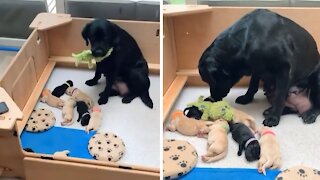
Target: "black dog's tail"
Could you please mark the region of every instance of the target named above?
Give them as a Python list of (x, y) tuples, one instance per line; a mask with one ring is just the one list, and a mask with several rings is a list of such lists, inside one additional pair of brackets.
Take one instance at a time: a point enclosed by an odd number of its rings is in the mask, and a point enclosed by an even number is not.
[(148, 90), (147, 92), (142, 94), (140, 97), (143, 103), (147, 106), (152, 109), (153, 107), (153, 102), (149, 95), (149, 94)]

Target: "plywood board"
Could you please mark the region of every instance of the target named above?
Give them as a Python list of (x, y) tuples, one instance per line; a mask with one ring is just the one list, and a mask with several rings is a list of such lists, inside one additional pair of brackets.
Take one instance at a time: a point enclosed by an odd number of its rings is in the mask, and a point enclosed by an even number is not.
[[(73, 18), (71, 23), (63, 26), (57, 27), (48, 31), (48, 38), (50, 49), (50, 56), (71, 56), (72, 53), (80, 52), (86, 49), (90, 49), (90, 47), (85, 45), (85, 42), (81, 36), (81, 32), (84, 26), (91, 21), (91, 19)], [(157, 22), (128, 21), (113, 20), (111, 21), (115, 23), (127, 31), (131, 35), (132, 35), (137, 42), (144, 56), (148, 63), (160, 64), (160, 38), (159, 34), (160, 24)]]
[(172, 19), (168, 18), (164, 18), (163, 29), (164, 34), (163, 35), (163, 84), (163, 95), (164, 95), (173, 81), (176, 76), (177, 66), (177, 60), (175, 50), (176, 48), (174, 40), (174, 34), (173, 23)]
[(166, 17), (178, 16), (185, 15), (196, 14), (200, 13), (211, 12), (212, 7), (211, 7), (207, 5), (163, 5), (163, 16)]
[[(75, 58), (74, 58), (70, 56), (52, 56), (48, 59), (51, 61), (55, 61), (57, 66), (64, 67), (69, 67), (74, 68), (75, 66)], [(152, 63), (148, 63), (149, 71), (150, 74), (160, 74), (160, 64), (156, 63), (157, 64)], [(79, 63), (78, 68), (81, 68), (88, 69), (88, 67), (87, 63)], [(92, 70), (96, 69), (95, 68), (95, 65), (94, 63)]]
[(186, 82), (188, 78), (187, 76), (177, 76), (174, 80), (165, 94), (163, 98), (163, 122), (167, 117), (171, 108), (178, 97)]
[(22, 121), (17, 122), (18, 135), (19, 137), (24, 127), (37, 102), (43, 89), (53, 70), (55, 66), (55, 62), (51, 61), (50, 61), (45, 68), (43, 72), (33, 90), (29, 97), (23, 110), (24, 117), (23, 117)]
[(20, 69), (21, 73), (17, 76), (15, 81), (11, 83), (13, 84), (12, 97), (13, 99), (20, 109), (23, 109), (33, 90), (37, 82), (36, 73), (35, 69), (34, 64), (33, 58), (29, 58), (25, 65)]
[(46, 176), (46, 180), (69, 179), (87, 180), (88, 179), (100, 180), (111, 179), (120, 179), (141, 180), (159, 180), (159, 173), (155, 173), (139, 171), (135, 170), (129, 170), (117, 168), (108, 167), (104, 166), (100, 166), (85, 164), (66, 162), (55, 160), (56, 161), (51, 160), (47, 160), (32, 158), (24, 158), (24, 165), (26, 172), (26, 178), (34, 180), (41, 180)]

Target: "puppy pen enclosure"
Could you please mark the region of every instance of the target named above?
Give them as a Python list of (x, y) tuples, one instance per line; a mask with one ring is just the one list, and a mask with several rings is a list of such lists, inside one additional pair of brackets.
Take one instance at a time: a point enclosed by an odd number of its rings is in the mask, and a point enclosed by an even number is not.
[[(182, 6), (170, 5), (164, 5), (163, 12), (164, 13), (163, 24), (164, 37), (163, 41), (164, 47), (163, 72), (163, 123), (165, 127), (168, 122), (169, 115), (172, 110), (185, 108), (188, 103), (195, 101), (200, 95), (209, 96), (210, 94), (208, 85), (202, 81), (197, 68), (200, 57), (205, 50), (219, 34), (247, 13), (257, 8), (254, 7), (211, 7), (204, 5), (186, 5)], [(317, 163), (320, 159), (311, 157), (302, 152), (307, 151), (314, 152), (314, 147), (320, 144), (316, 144), (310, 139), (315, 139), (315, 134), (319, 134), (316, 130), (319, 125), (318, 121), (310, 126), (305, 125), (297, 115), (283, 116), (279, 126), (274, 128), (280, 143), (283, 156), (283, 168), (285, 168), (302, 163), (319, 169), (319, 164)], [(288, 18), (289, 18), (307, 30), (315, 39), (319, 48), (320, 42), (320, 26), (315, 17), (320, 17), (320, 8), (301, 8), (273, 7), (268, 9)], [(265, 98), (261, 89), (257, 94), (253, 103), (245, 106), (234, 103), (235, 99), (239, 96), (244, 94), (249, 83), (249, 77), (244, 77), (239, 81), (226, 98), (230, 105), (238, 109), (245, 111), (256, 119), (257, 125), (261, 126), (263, 119), (262, 113), (269, 105)], [(238, 147), (232, 142), (230, 145), (228, 156), (223, 160), (210, 164), (203, 163), (198, 158), (198, 163), (196, 167), (241, 168), (256, 168), (256, 164), (247, 163), (235, 155), (234, 149)], [(164, 132), (164, 139), (177, 139), (186, 140), (195, 146), (200, 155), (206, 152), (206, 140), (190, 137), (183, 136), (177, 133), (168, 132)], [(297, 129), (307, 132), (297, 138), (296, 133), (291, 131)], [(299, 142), (306, 146), (297, 148), (294, 144)], [(298, 151), (301, 157), (295, 158)], [(289, 137), (295, 137), (294, 142)], [(234, 141), (229, 137), (229, 142)]]
[[(20, 137), (24, 130), (27, 121), (30, 115), (37, 104), (42, 91), (46, 85), (51, 76), (55, 76), (53, 72), (57, 69), (77, 70), (81, 71), (87, 68), (87, 64), (82, 64), (75, 69), (74, 60), (71, 56), (72, 53), (81, 51), (87, 48), (81, 36), (81, 31), (85, 24), (91, 21), (91, 19), (79, 18), (72, 18), (67, 14), (52, 14), (42, 13), (37, 16), (30, 26), (33, 30), (27, 41), (12, 61), (8, 66), (0, 79), (1, 94), (0, 99), (8, 104), (9, 108), (9, 112), (3, 115), (4, 117), (0, 124), (0, 146), (2, 147), (0, 151), (0, 177), (20, 177), (30, 179), (65, 179), (103, 179), (107, 178), (116, 179), (125, 179), (129, 177), (132, 179), (158, 179), (160, 162), (155, 166), (149, 166), (145, 164), (129, 164), (125, 162), (116, 163), (99, 161), (74, 157), (65, 157), (57, 158), (52, 156), (52, 154), (46, 154), (27, 152), (22, 149)], [(148, 63), (150, 72), (157, 80), (160, 72), (159, 31), (159, 22), (125, 21), (118, 20), (114, 22), (127, 31), (135, 38), (145, 57)], [(153, 111), (153, 120), (158, 122), (160, 114)], [(160, 102), (158, 100), (155, 107), (160, 106)], [(89, 79), (93, 77), (84, 77)]]

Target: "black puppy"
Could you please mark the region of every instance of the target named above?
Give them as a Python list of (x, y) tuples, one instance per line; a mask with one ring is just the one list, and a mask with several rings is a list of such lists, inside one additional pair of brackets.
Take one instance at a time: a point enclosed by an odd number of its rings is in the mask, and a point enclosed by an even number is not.
[(87, 104), (83, 101), (79, 101), (76, 103), (77, 109), (77, 111), (79, 115), (79, 117), (77, 121), (80, 122), (81, 122), (82, 127), (83, 126), (87, 126), (89, 123), (90, 117), (91, 119), (90, 113), (89, 113)]
[(82, 32), (82, 35), (88, 45), (90, 41), (91, 47), (92, 55), (96, 57), (102, 57), (107, 53), (110, 48), (114, 48), (110, 56), (99, 62), (97, 62), (95, 74), (94, 78), (86, 81), (86, 84), (90, 86), (96, 85), (102, 74), (105, 75), (107, 84), (103, 92), (99, 93), (100, 97), (98, 101), (99, 105), (107, 103), (109, 97), (119, 95), (117, 90), (112, 89), (112, 86), (120, 80), (125, 83), (128, 88), (128, 92), (123, 96), (122, 103), (129, 103), (137, 97), (140, 97), (144, 104), (153, 109), (153, 103), (149, 95), (150, 82), (149, 77), (148, 65), (137, 43), (131, 35), (117, 25), (107, 20), (97, 19), (85, 26)]
[(73, 82), (70, 80), (67, 81), (63, 84), (59, 86), (58, 86), (55, 88), (54, 89), (52, 93), (52, 95), (56, 96), (57, 97), (61, 97), (65, 92), (68, 87), (72, 87), (73, 86)]
[(242, 155), (242, 151), (245, 151), (245, 156), (248, 161), (252, 161), (257, 160), (260, 158), (260, 145), (258, 141), (255, 137), (251, 130), (245, 125), (242, 123), (230, 123), (230, 130), (232, 134), (232, 138), (239, 144), (238, 156), (240, 156)]
[(199, 120), (201, 119), (203, 112), (199, 110), (200, 109), (195, 106), (192, 106), (190, 107), (185, 108), (183, 112), (184, 114), (185, 115), (190, 118), (193, 118)]
[(216, 102), (227, 96), (232, 86), (244, 76), (251, 76), (250, 84), (246, 94), (237, 98), (236, 102), (242, 104), (246, 104), (252, 101), (256, 92), (258, 91), (259, 81), (268, 78), (275, 82), (275, 99), (272, 103), (272, 106), (264, 114), (266, 115), (263, 124), (267, 126), (275, 126), (279, 124), (280, 116), (283, 111), (286, 96), (290, 87), (297, 86), (301, 83), (307, 82), (313, 106), (307, 113), (304, 120), (307, 123), (313, 123), (320, 112), (320, 84), (319, 61), (319, 54), (317, 48), (316, 43), (310, 34), (304, 29), (291, 20), (287, 18), (265, 9), (259, 9), (247, 14), (230, 27), (220, 34), (208, 48), (203, 53), (198, 66), (202, 80), (209, 84), (211, 96)]

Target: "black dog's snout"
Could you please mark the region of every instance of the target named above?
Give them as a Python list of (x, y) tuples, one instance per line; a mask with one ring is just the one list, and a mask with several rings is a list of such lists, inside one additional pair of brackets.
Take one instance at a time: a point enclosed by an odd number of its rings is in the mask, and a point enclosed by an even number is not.
[(105, 52), (101, 49), (97, 49), (92, 51), (92, 55), (96, 57), (101, 57), (105, 55)]

